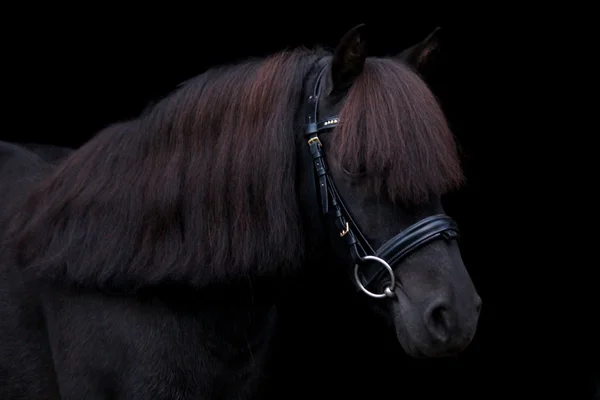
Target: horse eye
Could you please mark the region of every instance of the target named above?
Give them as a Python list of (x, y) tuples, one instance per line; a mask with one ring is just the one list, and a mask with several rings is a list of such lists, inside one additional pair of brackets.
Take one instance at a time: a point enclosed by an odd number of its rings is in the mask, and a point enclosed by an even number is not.
[(352, 168), (342, 167), (343, 172), (347, 175), (354, 177), (358, 177), (363, 176), (366, 174), (366, 168), (362, 163), (357, 169), (356, 167)]

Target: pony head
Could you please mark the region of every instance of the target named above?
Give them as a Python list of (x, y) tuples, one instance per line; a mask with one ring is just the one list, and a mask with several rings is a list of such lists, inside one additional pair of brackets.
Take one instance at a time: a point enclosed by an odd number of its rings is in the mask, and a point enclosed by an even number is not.
[(442, 195), (462, 185), (463, 177), (454, 139), (441, 108), (419, 72), (428, 65), (428, 56), (435, 50), (438, 30), (416, 45), (391, 58), (368, 57), (364, 25), (359, 25), (346, 34), (333, 54), (317, 61), (308, 78), (304, 95), (306, 118), (304, 136), (307, 156), (303, 168), (311, 170), (311, 176), (306, 176), (307, 192), (316, 200), (307, 210), (319, 209), (329, 238), (328, 245), (351, 273), (357, 290), (388, 311), (394, 324), (399, 342), (409, 355), (433, 357), (455, 354), (465, 348), (474, 337), (482, 302), (463, 263), (457, 241), (459, 230), (457, 224), (443, 212)]

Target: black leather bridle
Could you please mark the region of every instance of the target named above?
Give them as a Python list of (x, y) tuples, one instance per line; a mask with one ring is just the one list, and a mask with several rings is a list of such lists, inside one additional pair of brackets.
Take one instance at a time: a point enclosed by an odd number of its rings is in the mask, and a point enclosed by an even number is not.
[[(429, 216), (413, 224), (392, 238), (375, 251), (351, 215), (338, 192), (328, 169), (322, 144), (318, 135), (330, 131), (340, 122), (338, 115), (319, 120), (318, 109), (322, 78), (328, 67), (323, 67), (317, 76), (313, 90), (306, 102), (306, 121), (304, 137), (308, 144), (313, 163), (314, 172), (321, 212), (323, 216), (333, 216), (334, 223), (339, 232), (340, 237), (348, 247), (355, 265), (354, 272), (355, 283), (359, 290), (374, 298), (394, 297), (394, 291), (396, 284), (392, 266), (396, 266), (409, 254), (419, 248), (435, 240), (441, 239), (452, 240), (457, 238), (459, 233), (457, 225), (449, 215), (441, 214)], [(386, 285), (382, 293), (375, 293), (367, 289), (371, 286), (380, 288)], [(387, 269), (389, 279), (384, 281)]]

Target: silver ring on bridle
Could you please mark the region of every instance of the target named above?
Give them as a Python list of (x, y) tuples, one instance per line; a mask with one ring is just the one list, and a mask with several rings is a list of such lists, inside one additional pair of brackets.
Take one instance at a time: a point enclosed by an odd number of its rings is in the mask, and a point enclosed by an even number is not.
[(383, 293), (379, 294), (374, 293), (365, 288), (360, 280), (358, 272), (359, 268), (359, 264), (355, 264), (354, 275), (356, 283), (361, 290), (365, 293), (371, 297), (375, 298), (394, 297), (395, 279), (393, 270), (389, 264), (384, 260), (376, 256), (367, 255), (362, 257), (365, 260), (370, 260), (378, 262), (385, 267), (389, 275), (390, 279), (389, 285), (385, 288)]

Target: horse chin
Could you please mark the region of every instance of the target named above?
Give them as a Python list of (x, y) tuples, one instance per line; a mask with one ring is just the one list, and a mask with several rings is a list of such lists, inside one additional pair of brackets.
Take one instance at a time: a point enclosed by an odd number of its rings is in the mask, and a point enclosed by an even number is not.
[(396, 332), (397, 338), (402, 348), (408, 356), (418, 359), (425, 359), (429, 357), (424, 354), (407, 336), (403, 331), (396, 328)]

